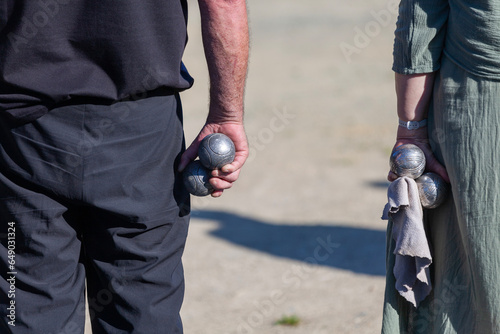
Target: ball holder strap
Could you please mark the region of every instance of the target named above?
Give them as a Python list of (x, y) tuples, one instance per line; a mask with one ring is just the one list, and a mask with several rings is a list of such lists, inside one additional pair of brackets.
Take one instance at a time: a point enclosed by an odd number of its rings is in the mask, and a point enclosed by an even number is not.
[(405, 121), (399, 120), (399, 126), (403, 127), (409, 130), (414, 130), (418, 129), (427, 125), (427, 119), (425, 119), (421, 121)]

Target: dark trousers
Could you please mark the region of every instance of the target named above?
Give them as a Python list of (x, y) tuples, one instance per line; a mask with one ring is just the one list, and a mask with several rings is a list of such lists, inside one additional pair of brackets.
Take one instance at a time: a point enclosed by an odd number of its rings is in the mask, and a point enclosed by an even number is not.
[(184, 282), (181, 258), (187, 234), (189, 215), (189, 197), (176, 170), (180, 155), (184, 148), (181, 108), (178, 94), (115, 104), (111, 106), (93, 105), (64, 106), (53, 110), (32, 123), (17, 126), (0, 117), (0, 333), (81, 334), (84, 328), (85, 302), (84, 288), (87, 283), (88, 301), (94, 334), (109, 333), (173, 334), (183, 332), (179, 314), (184, 292)]

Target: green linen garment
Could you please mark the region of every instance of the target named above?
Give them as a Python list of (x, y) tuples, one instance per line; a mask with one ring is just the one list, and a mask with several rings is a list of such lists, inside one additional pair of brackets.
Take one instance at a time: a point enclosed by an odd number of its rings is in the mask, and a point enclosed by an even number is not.
[(394, 288), (395, 280), (392, 271), (394, 264), (394, 242), (390, 236), (392, 224), (388, 223), (387, 252), (387, 279), (383, 318), (382, 334), (409, 333), (442, 334), (500, 334), (500, 1), (454, 1), (433, 0), (417, 1), (403, 0), (400, 5), (394, 50), (394, 71), (405, 74), (437, 72), (429, 115), (429, 138), (436, 157), (445, 165), (451, 180), (451, 194), (445, 203), (437, 209), (425, 210), (424, 219), (433, 258), (431, 267), (432, 293), (416, 308), (402, 298)]

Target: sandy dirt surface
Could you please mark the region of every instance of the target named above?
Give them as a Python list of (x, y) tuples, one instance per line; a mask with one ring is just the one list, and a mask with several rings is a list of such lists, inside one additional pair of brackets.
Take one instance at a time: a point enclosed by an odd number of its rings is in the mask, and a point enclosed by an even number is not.
[[(380, 332), (384, 285), (385, 222), (379, 219), (386, 200), (388, 156), (392, 147), (397, 122), (391, 66), (393, 33), (395, 20), (394, 3), (385, 0), (357, 1), (251, 0), (248, 4), (251, 33), (251, 55), (246, 98), (246, 126), (251, 148), (251, 155), (237, 184), (220, 199), (193, 198), (193, 217), (184, 258), (186, 281), (186, 294), (182, 313), (186, 334), (310, 334), (375, 333)], [(207, 112), (207, 73), (201, 45), (199, 16), (196, 2), (190, 0), (189, 41), (184, 62), (196, 80), (195, 87), (183, 94), (186, 136), (189, 143), (202, 126)], [(293, 315), (300, 319), (298, 326), (282, 326), (274, 323), (282, 317)]]

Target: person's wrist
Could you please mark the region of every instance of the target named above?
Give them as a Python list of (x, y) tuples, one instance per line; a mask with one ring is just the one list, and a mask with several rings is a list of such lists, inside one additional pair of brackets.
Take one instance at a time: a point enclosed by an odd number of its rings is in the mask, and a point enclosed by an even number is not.
[(413, 140), (417, 140), (421, 141), (424, 140), (428, 140), (428, 132), (427, 127), (424, 127), (413, 130), (409, 130), (403, 127), (399, 126), (398, 125), (397, 132), (397, 139)]
[(236, 109), (230, 110), (218, 108), (211, 108), (207, 117), (207, 123), (220, 124), (226, 124), (230, 123), (237, 124), (243, 124), (243, 109)]

